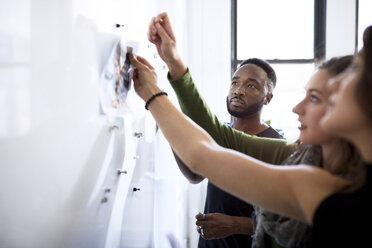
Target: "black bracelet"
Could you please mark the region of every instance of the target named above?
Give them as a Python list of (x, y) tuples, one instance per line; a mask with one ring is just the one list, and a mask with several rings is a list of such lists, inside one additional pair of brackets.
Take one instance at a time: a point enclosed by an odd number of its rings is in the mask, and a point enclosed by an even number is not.
[(169, 96), (168, 95), (166, 92), (162, 91), (153, 95), (147, 100), (145, 105), (145, 109), (148, 110), (148, 106), (151, 102), (153, 100), (157, 97), (163, 95)]

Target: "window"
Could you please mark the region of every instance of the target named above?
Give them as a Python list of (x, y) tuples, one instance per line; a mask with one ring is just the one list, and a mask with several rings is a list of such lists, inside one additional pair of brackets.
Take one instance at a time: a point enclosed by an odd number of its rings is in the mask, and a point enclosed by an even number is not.
[(279, 1), (275, 0), (237, 0), (237, 55), (239, 60), (243, 60), (249, 57), (258, 57), (268, 59), (313, 59), (314, 21), (314, 1), (283, 0)]
[(372, 25), (372, 18), (371, 13), (372, 5), (372, 1), (368, 0), (357, 0), (358, 6), (358, 32), (357, 49), (360, 50), (363, 45), (363, 33), (366, 27)]
[(299, 136), (297, 115), (292, 112), (292, 108), (296, 105), (303, 96), (304, 86), (314, 71), (315, 63), (322, 60), (325, 54), (325, 23), (326, 1), (322, 0), (307, 1), (287, 0), (278, 1), (274, 0), (232, 0), (232, 43), (232, 61), (231, 73), (233, 74), (237, 67), (243, 60), (254, 57), (264, 59), (272, 65), (277, 75), (277, 83), (271, 103), (263, 108), (263, 117), (265, 121), (270, 120), (273, 128), (280, 129), (284, 132), (284, 136), (291, 141)]

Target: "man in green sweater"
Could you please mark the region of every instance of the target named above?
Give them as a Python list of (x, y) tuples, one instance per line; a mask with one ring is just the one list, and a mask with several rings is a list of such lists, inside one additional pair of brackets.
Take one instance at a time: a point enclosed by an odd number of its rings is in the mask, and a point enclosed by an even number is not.
[[(245, 133), (262, 137), (279, 138), (284, 138), (272, 128), (261, 121), (261, 115), (262, 107), (270, 102), (276, 81), (275, 72), (269, 64), (257, 58), (244, 61), (235, 72), (231, 82), (231, 86), (227, 99), (227, 107), (229, 112), (233, 117), (233, 121), (228, 125)], [(250, 247), (252, 242), (251, 236), (253, 232), (252, 217), (253, 207), (237, 198), (227, 193), (211, 183), (208, 184), (204, 214), (197, 214), (197, 229), (201, 236), (199, 240), (199, 247)], [(175, 39), (168, 18), (165, 14), (160, 14), (150, 25), (149, 40), (155, 44), (160, 55), (169, 68), (169, 79), (177, 94), (182, 110), (210, 133), (212, 125), (224, 127), (210, 111), (208, 107), (197, 92), (187, 68), (183, 63), (177, 52)], [(193, 183), (200, 183), (204, 178), (190, 172), (176, 155), (177, 162), (183, 174)], [(187, 104), (189, 96), (195, 100), (192, 105)], [(157, 21), (162, 24), (160, 29), (155, 27)], [(197, 116), (205, 116), (200, 119), (193, 119)], [(222, 141), (216, 140), (219, 144), (224, 145)], [(190, 109), (190, 106), (195, 106), (195, 109)], [(203, 122), (207, 126), (203, 127)]]

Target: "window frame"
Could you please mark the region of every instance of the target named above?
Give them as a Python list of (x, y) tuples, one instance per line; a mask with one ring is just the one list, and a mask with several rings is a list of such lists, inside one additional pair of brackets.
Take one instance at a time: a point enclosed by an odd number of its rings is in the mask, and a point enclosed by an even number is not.
[(359, 33), (359, 0), (355, 0), (356, 7), (355, 10), (356, 11), (355, 18), (355, 51), (353, 52), (357, 53), (358, 49), (359, 37), (358, 39)]
[[(316, 64), (320, 62), (325, 59), (326, 45), (326, 12), (327, 0), (314, 0), (314, 34), (313, 59), (264, 59), (271, 64), (309, 64), (314, 63)], [(237, 59), (237, 0), (231, 0), (231, 75), (232, 77), (237, 67), (243, 61)]]

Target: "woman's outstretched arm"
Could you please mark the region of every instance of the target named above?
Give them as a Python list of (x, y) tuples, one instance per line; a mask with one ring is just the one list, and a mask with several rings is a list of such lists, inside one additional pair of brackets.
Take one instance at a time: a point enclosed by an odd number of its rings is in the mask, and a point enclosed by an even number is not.
[[(166, 96), (162, 95), (155, 98), (148, 106), (158, 125), (174, 150), (193, 172), (197, 173), (234, 195), (244, 200), (272, 211), (310, 223), (316, 208), (324, 198), (345, 186), (348, 182), (333, 176), (324, 170), (309, 166), (273, 166), (245, 155), (236, 151), (221, 147), (202, 129), (191, 120), (175, 108)], [(130, 59), (135, 68), (133, 77), (135, 90), (140, 97), (145, 101), (155, 94), (161, 91), (156, 84), (156, 74), (153, 67), (143, 58), (139, 57)]]

